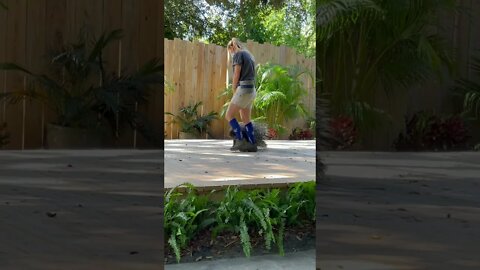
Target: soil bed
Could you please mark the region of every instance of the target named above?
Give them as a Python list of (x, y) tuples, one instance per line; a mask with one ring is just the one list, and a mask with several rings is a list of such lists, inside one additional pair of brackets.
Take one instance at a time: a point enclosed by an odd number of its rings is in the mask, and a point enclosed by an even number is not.
[[(212, 240), (212, 232), (208, 229), (201, 232), (191, 241), (189, 246), (182, 251), (182, 255), (180, 263), (186, 263), (207, 260), (213, 260), (240, 257), (245, 257), (240, 240), (239, 235), (231, 232), (225, 232), (218, 235), (217, 238)], [(306, 250), (315, 249), (315, 223), (297, 225), (294, 227), (287, 227), (285, 231), (284, 246), (285, 253), (289, 253)], [(250, 235), (252, 247), (251, 256), (255, 256), (269, 254), (279, 254), (276, 243), (272, 243), (271, 251), (265, 248), (265, 242), (263, 236), (260, 236), (254, 232), (250, 232)], [(176, 260), (173, 251), (169, 248), (166, 249), (165, 264), (175, 264)]]

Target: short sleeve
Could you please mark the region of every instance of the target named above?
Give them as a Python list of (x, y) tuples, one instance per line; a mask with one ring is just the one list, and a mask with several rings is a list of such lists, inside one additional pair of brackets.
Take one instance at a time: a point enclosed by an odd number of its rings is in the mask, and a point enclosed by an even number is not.
[(237, 53), (235, 53), (233, 57), (233, 65), (242, 65), (243, 63), (243, 53), (239, 52)]

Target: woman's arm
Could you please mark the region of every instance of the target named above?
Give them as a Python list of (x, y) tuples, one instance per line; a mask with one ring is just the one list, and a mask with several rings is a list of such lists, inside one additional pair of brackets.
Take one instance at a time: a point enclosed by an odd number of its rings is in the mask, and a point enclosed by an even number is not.
[(238, 85), (239, 81), (240, 73), (241, 69), (241, 65), (235, 65), (234, 67), (234, 71), (232, 85), (234, 93)]

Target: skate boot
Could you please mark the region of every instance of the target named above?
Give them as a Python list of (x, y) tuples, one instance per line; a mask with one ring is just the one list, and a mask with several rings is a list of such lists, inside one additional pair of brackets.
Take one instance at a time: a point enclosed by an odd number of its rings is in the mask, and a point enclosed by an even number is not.
[(257, 146), (256, 144), (252, 144), (249, 142), (245, 140), (243, 140), (243, 144), (239, 146), (239, 150), (242, 152), (257, 152), (258, 150)]
[(229, 149), (232, 151), (238, 151), (244, 148), (245, 142), (245, 140), (242, 140), (234, 139), (234, 143), (232, 147)]

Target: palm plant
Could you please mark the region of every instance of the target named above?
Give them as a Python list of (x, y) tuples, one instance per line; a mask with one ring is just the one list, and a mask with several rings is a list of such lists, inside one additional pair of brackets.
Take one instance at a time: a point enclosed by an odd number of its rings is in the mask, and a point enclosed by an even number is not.
[(353, 118), (361, 132), (389, 122), (389, 112), (379, 107), (375, 100), (378, 95), (383, 95), (388, 98), (395, 89), (406, 89), (425, 80), (435, 74), (440, 75), (440, 68), (445, 64), (451, 69), (451, 61), (444, 42), (436, 31), (435, 18), (437, 11), (443, 8), (454, 8), (454, 0), (400, 0), (396, 1), (378, 0), (320, 0), (317, 12), (317, 38), (319, 42), (317, 63), (323, 74), (324, 88), (330, 95), (332, 115), (344, 114)]
[[(266, 63), (257, 65), (256, 70), (256, 84), (257, 96), (253, 104), (252, 117), (255, 121), (264, 122), (271, 128), (277, 129), (280, 133), (284, 133), (286, 130), (285, 126), (288, 121), (300, 117), (308, 117), (308, 112), (305, 105), (302, 100), (306, 96), (307, 92), (301, 80), (301, 76), (306, 76), (313, 77), (306, 70), (302, 70), (298, 67), (294, 66), (285, 67), (277, 64)], [(230, 99), (233, 94), (231, 85), (221, 93), (220, 97), (225, 96)], [(220, 114), (223, 116), (228, 108), (229, 101), (223, 107)]]
[(82, 33), (76, 43), (65, 46), (51, 59), (51, 67), (52, 75), (37, 74), (14, 63), (0, 63), (0, 70), (20, 71), (27, 75), (30, 80), (28, 89), (10, 91), (1, 95), (0, 98), (6, 99), (11, 103), (16, 103), (26, 97), (38, 100), (44, 104), (57, 115), (54, 124), (64, 127), (68, 127), (88, 129), (101, 127), (108, 123), (118, 138), (119, 131), (127, 124), (141, 132), (147, 139), (154, 140), (154, 137), (144, 115), (138, 112), (137, 106), (146, 103), (151, 90), (151, 85), (163, 83), (163, 66), (157, 59), (153, 59), (133, 73), (120, 76), (113, 74), (107, 74), (103, 57), (103, 52), (106, 47), (113, 42), (122, 39), (122, 30), (114, 30), (101, 36), (91, 44), (87, 40), (87, 35)]
[(461, 79), (457, 80), (457, 84), (455, 90), (463, 95), (463, 106), (464, 114), (472, 116), (476, 119), (480, 119), (480, 57), (473, 57), (471, 65), (471, 69), (475, 78), (471, 80), (467, 79)]
[(198, 136), (204, 132), (208, 132), (208, 128), (210, 124), (213, 120), (217, 119), (217, 113), (213, 111), (207, 114), (202, 116), (198, 114), (198, 109), (202, 104), (201, 100), (200, 102), (180, 108), (180, 113), (176, 115), (169, 112), (165, 112), (165, 114), (173, 116), (174, 118), (171, 122), (179, 125), (182, 132), (195, 134)]
[[(455, 91), (463, 96), (463, 114), (466, 116), (472, 116), (474, 121), (480, 119), (480, 57), (477, 56), (472, 59), (471, 65), (471, 69), (473, 73), (474, 79), (459, 79), (454, 89)], [(474, 148), (476, 149), (480, 149), (480, 143)]]

